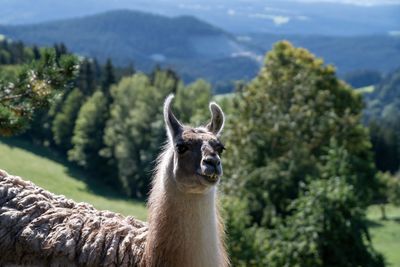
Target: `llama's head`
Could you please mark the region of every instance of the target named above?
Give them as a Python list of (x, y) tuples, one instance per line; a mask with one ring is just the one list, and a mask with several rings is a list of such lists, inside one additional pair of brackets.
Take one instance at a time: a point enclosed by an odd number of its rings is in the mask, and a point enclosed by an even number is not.
[(173, 162), (172, 177), (180, 190), (189, 193), (204, 193), (217, 184), (222, 174), (221, 154), (225, 148), (219, 139), (220, 134), (224, 125), (224, 115), (220, 107), (215, 103), (210, 103), (209, 107), (211, 112), (211, 121), (204, 127), (195, 128), (182, 125), (172, 112), (171, 105), (173, 94), (166, 99), (164, 106), (164, 118), (169, 139), (169, 143), (173, 148)]

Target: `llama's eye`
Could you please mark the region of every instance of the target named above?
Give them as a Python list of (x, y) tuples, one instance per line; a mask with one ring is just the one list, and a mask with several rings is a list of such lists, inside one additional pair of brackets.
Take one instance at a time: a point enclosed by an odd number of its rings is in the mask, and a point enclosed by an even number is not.
[(219, 144), (215, 147), (215, 151), (216, 150), (218, 154), (222, 154), (222, 153), (225, 149), (224, 145), (223, 144)]
[(178, 154), (182, 154), (186, 152), (188, 150), (188, 146), (184, 144), (177, 144), (176, 147), (176, 151), (177, 149)]

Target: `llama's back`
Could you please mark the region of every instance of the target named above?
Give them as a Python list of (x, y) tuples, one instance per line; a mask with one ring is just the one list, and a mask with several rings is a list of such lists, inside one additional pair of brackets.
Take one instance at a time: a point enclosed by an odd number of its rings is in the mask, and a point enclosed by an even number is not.
[(142, 260), (147, 232), (147, 225), (131, 217), (127, 217), (107, 211), (98, 211), (90, 205), (83, 203), (76, 203), (61, 196), (57, 196), (17, 177), (9, 175), (5, 172), (0, 170), (0, 266), (13, 266), (17, 265), (40, 266), (138, 266)]

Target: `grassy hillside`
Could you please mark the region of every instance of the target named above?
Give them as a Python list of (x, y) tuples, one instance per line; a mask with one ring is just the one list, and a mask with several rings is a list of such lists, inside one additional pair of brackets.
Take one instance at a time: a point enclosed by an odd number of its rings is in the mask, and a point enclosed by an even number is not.
[(387, 214), (388, 220), (380, 220), (381, 215), (378, 206), (372, 206), (368, 211), (368, 218), (370, 221), (370, 230), (374, 246), (379, 252), (383, 253), (387, 260), (388, 266), (395, 267), (400, 267), (400, 256), (399, 252), (400, 244), (400, 207), (387, 206)]
[(144, 203), (137, 202), (121, 197), (111, 189), (100, 184), (95, 181), (86, 179), (85, 175), (58, 156), (50, 152), (21, 141), (10, 140), (6, 141), (3, 138), (0, 142), (0, 169), (4, 169), (11, 174), (20, 176), (56, 194), (60, 194), (79, 202), (88, 202), (98, 209), (105, 210), (109, 210), (126, 215), (131, 215), (142, 220), (146, 219), (146, 209)]

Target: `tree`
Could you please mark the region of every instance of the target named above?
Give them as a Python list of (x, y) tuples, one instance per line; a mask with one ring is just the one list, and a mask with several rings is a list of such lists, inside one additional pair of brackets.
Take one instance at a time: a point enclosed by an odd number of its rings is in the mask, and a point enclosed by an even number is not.
[[(242, 238), (255, 238), (248, 234), (253, 227), (257, 235), (265, 238), (256, 245), (265, 253), (258, 266), (383, 266), (382, 258), (373, 249), (368, 239), (368, 233), (364, 219), (364, 209), (370, 202), (373, 190), (376, 185), (375, 172), (367, 130), (360, 124), (360, 117), (363, 105), (361, 96), (337, 78), (333, 67), (324, 65), (322, 60), (316, 58), (305, 49), (295, 48), (288, 42), (280, 42), (275, 45), (273, 50), (267, 54), (265, 63), (258, 76), (248, 84), (242, 87), (229, 103), (231, 111), (237, 111), (227, 117), (225, 174), (228, 178), (223, 181), (224, 190), (227, 195), (245, 200), (247, 208), (239, 210), (245, 218), (250, 216), (250, 221), (244, 228)], [(239, 247), (238, 257), (246, 257), (246, 253), (239, 244), (240, 240), (232, 240), (232, 247)], [(357, 251), (362, 257), (354, 257), (352, 251)], [(255, 244), (250, 239), (245, 244)], [(235, 260), (240, 263), (241, 258)]]
[(206, 123), (206, 120), (209, 119), (209, 115), (208, 104), (210, 103), (212, 95), (211, 86), (209, 83), (203, 80), (198, 80), (186, 86), (179, 86), (177, 90), (176, 101), (176, 107), (179, 112), (181, 121), (195, 125), (198, 125)]
[(75, 122), (82, 104), (84, 100), (84, 97), (80, 90), (76, 88), (69, 93), (61, 107), (61, 111), (55, 115), (54, 119), (52, 123), (52, 130), (55, 144), (66, 153), (72, 146), (71, 139), (72, 139)]
[(113, 176), (111, 171), (112, 167), (105, 158), (100, 155), (100, 152), (105, 146), (103, 139), (105, 124), (108, 117), (109, 109), (107, 100), (99, 89), (89, 98), (80, 109), (75, 125), (72, 140), (72, 149), (68, 151), (68, 159), (75, 162), (87, 170), (92, 174), (95, 174), (97, 178), (102, 180), (107, 183), (113, 185), (117, 184), (112, 180), (116, 177)]
[[(389, 172), (394, 173), (399, 170), (400, 166), (400, 119), (398, 123), (389, 123), (387, 119), (377, 117), (372, 119), (369, 123), (370, 135), (371, 141), (373, 145), (374, 156), (375, 162), (377, 169), (383, 172)], [(395, 118), (399, 115), (392, 114), (393, 118)]]
[(400, 70), (396, 70), (385, 77), (380, 84), (378, 84), (373, 92), (365, 96), (367, 103), (367, 107), (364, 112), (364, 119), (366, 123), (370, 128), (370, 134), (374, 152), (376, 165), (379, 170), (383, 172), (390, 171), (393, 175), (400, 167), (400, 118), (398, 115), (400, 111)]
[(34, 45), (32, 49), (34, 57), (35, 60), (39, 60), (41, 56), (39, 48), (35, 45)]
[[(161, 109), (163, 101), (167, 94), (171, 92), (169, 87), (156, 87), (145, 74), (136, 74), (131, 77), (123, 78), (117, 85), (112, 87), (111, 92), (113, 100), (110, 111), (111, 116), (107, 123), (104, 139), (106, 147), (102, 154), (109, 159), (114, 159), (118, 170), (118, 176), (124, 190), (127, 195), (143, 198), (149, 190), (150, 175), (155, 158), (158, 152), (158, 147), (164, 134), (164, 129), (161, 114)], [(170, 80), (168, 79), (163, 81), (163, 85), (167, 84)], [(158, 74), (163, 76), (163, 73)]]
[[(205, 113), (209, 119), (209, 112), (207, 108), (208, 102), (211, 97), (210, 85), (203, 81), (199, 81), (185, 87), (173, 71), (157, 69), (149, 76), (138, 73), (130, 77), (125, 77), (111, 89), (112, 103), (110, 109), (110, 117), (107, 122), (104, 137), (106, 148), (102, 150), (102, 155), (109, 159), (117, 167), (119, 180), (126, 195), (142, 198), (148, 193), (151, 173), (154, 165), (154, 160), (159, 152), (159, 148), (165, 140), (165, 132), (162, 117), (162, 104), (166, 96), (171, 93), (176, 93), (176, 107), (178, 114), (194, 116), (196, 121), (205, 119)], [(190, 120), (186, 116), (183, 120)]]
[(22, 68), (17, 77), (13, 80), (4, 80), (0, 81), (0, 135), (12, 135), (22, 132), (27, 129), (28, 124), (36, 110), (44, 107), (48, 107), (55, 94), (69, 87), (69, 81), (76, 75), (76, 59), (71, 56), (64, 56), (57, 60), (54, 51), (50, 50), (45, 50), (42, 55), (40, 60), (34, 62), (30, 65)]
[(301, 191), (299, 198), (292, 202), (290, 206), (292, 214), (281, 222), (280, 226), (268, 232), (265, 250), (267, 254), (266, 259), (268, 266), (297, 266), (302, 267), (315, 266), (334, 267), (338, 266), (345, 267), (359, 266), (374, 267), (384, 266), (384, 261), (382, 256), (374, 250), (371, 244), (363, 209), (359, 206), (357, 198), (353, 193), (353, 187), (346, 183), (344, 177), (332, 177), (323, 180), (315, 179)]
[(110, 91), (110, 86), (116, 82), (115, 74), (114, 72), (114, 68), (111, 59), (107, 59), (106, 64), (105, 64), (102, 76), (103, 77), (102, 84), (102, 89), (106, 97), (110, 95), (109, 89)]
[(93, 69), (94, 65), (89, 59), (86, 58), (80, 63), (79, 74), (76, 82), (78, 87), (84, 95), (89, 96), (93, 94), (95, 90), (96, 86), (96, 79), (95, 74)]
[(387, 172), (383, 173), (378, 171), (377, 176), (379, 182), (379, 186), (376, 191), (375, 198), (375, 203), (379, 205), (381, 212), (381, 220), (387, 220), (386, 211), (386, 205), (390, 203), (396, 206), (400, 206), (400, 175), (394, 176)]
[(333, 67), (324, 65), (322, 60), (316, 58), (305, 49), (295, 48), (287, 42), (282, 42), (275, 45), (274, 49), (267, 55), (265, 64), (258, 76), (239, 93), (235, 105), (237, 111), (228, 122), (227, 139), (227, 147), (230, 148), (227, 171), (231, 182), (226, 184), (226, 191), (242, 193), (251, 197), (250, 204), (253, 217), (259, 224), (269, 224), (275, 213), (284, 215), (290, 202), (298, 196), (298, 184), (305, 181), (307, 176), (319, 176), (318, 164), (332, 137), (348, 151), (352, 168), (351, 172), (356, 174), (352, 183), (356, 189), (357, 196), (367, 204), (371, 194), (374, 181), (374, 171), (368, 133), (359, 120), (363, 105), (361, 97), (345, 84), (337, 79)]

